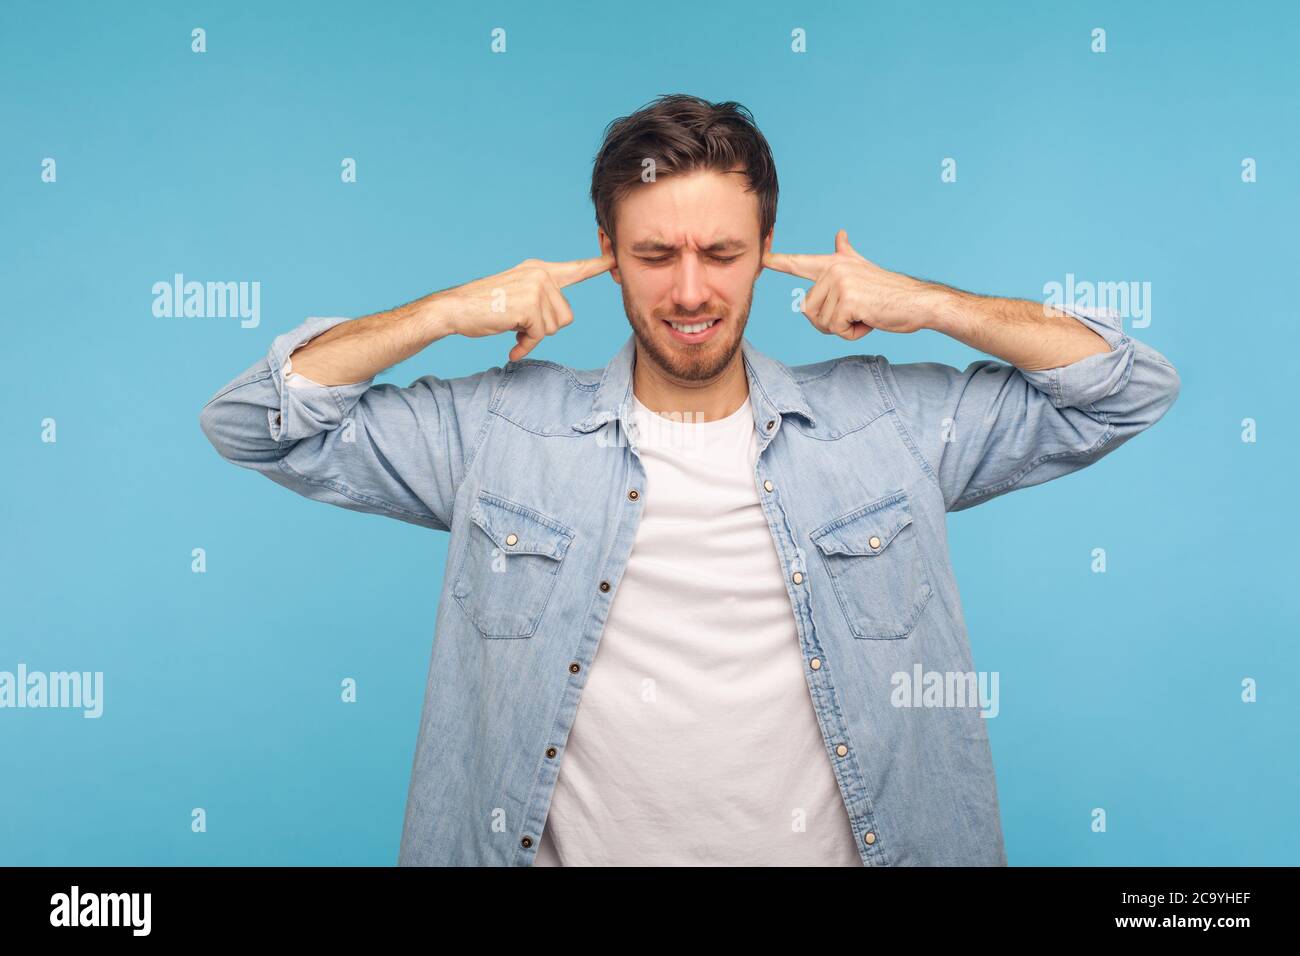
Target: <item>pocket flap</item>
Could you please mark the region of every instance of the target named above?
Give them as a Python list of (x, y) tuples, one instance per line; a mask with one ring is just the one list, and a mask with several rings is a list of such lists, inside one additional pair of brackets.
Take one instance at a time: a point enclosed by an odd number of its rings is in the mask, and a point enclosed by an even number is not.
[(479, 492), (470, 517), (504, 553), (529, 553), (557, 559), (563, 558), (573, 537), (572, 530), (535, 510), (487, 492)]
[(810, 537), (824, 554), (874, 555), (884, 550), (898, 533), (912, 521), (910, 506), (905, 492), (899, 490), (849, 513), (834, 519), (811, 533)]

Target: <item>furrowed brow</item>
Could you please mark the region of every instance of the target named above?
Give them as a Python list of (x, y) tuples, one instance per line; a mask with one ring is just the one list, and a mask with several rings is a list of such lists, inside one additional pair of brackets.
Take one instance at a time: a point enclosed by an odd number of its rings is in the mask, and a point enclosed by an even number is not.
[[(660, 239), (649, 239), (632, 244), (630, 248), (633, 253), (668, 253), (677, 251), (679, 246)], [(726, 238), (718, 240), (706, 246), (700, 247), (703, 252), (710, 253), (736, 251), (744, 251), (748, 246), (743, 240)]]

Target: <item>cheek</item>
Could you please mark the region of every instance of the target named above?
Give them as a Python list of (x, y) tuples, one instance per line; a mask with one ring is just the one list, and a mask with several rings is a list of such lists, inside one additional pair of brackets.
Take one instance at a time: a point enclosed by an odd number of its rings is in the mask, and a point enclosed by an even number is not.
[[(644, 312), (650, 313), (658, 309), (672, 309), (674, 278), (672, 271), (667, 269), (620, 270), (621, 284), (625, 295)], [(701, 277), (706, 285), (710, 299), (729, 307), (744, 301), (754, 286), (755, 276), (738, 263), (725, 268), (708, 268)]]
[(623, 272), (623, 283), (626, 291), (633, 301), (648, 309), (655, 308), (670, 298), (672, 287), (671, 279), (666, 270), (656, 271), (647, 270), (634, 273)]
[(715, 278), (712, 287), (715, 295), (729, 304), (743, 302), (746, 296), (752, 291), (756, 279), (745, 270), (731, 266), (725, 276), (721, 275)]

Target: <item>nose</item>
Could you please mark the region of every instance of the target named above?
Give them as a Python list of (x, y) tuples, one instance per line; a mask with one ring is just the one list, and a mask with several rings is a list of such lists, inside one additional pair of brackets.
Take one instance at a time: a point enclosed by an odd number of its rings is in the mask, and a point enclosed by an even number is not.
[(705, 271), (697, 255), (687, 252), (679, 256), (674, 269), (672, 297), (674, 304), (683, 311), (695, 312), (709, 300), (709, 294)]

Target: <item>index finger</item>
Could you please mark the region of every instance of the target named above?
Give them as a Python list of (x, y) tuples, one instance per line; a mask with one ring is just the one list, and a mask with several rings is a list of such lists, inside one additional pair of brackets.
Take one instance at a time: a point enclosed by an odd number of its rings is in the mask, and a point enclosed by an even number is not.
[(616, 262), (611, 254), (592, 258), (561, 262), (543, 262), (542, 265), (558, 286), (563, 287), (588, 279), (610, 270)]
[(813, 281), (817, 281), (835, 257), (831, 255), (769, 253), (763, 260), (764, 267)]

